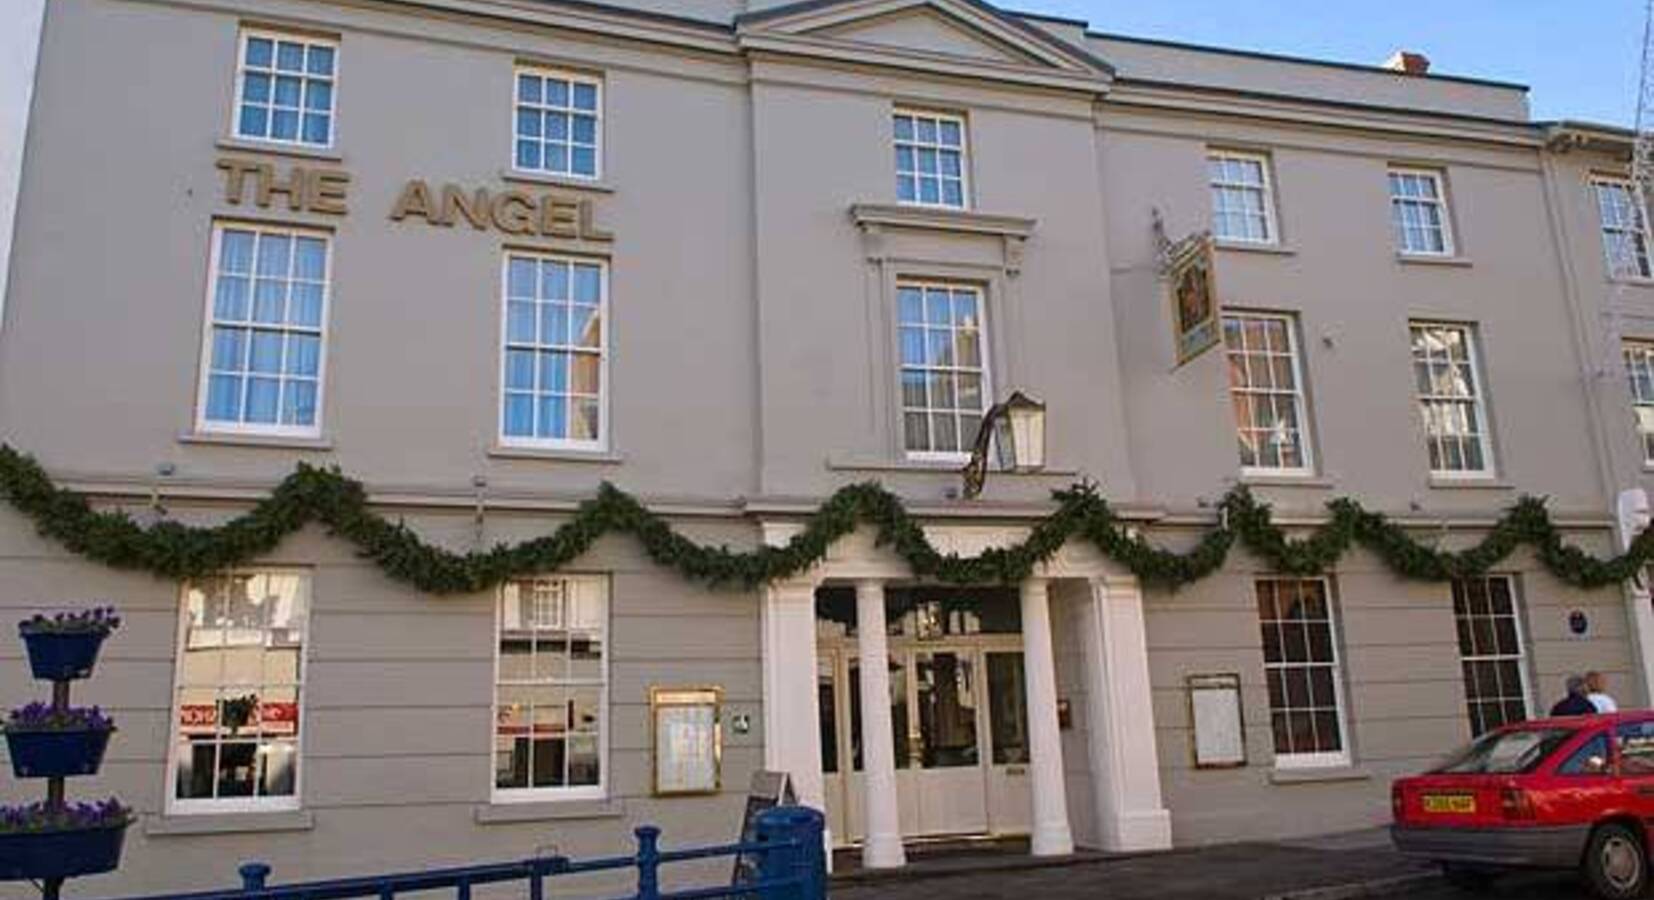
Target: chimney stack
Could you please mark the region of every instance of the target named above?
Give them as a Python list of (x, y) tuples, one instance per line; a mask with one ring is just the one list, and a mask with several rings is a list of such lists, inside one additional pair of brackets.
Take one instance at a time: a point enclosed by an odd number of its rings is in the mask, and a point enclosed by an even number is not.
[(1383, 63), (1383, 67), (1402, 74), (1420, 76), (1428, 74), (1430, 66), (1429, 58), (1420, 53), (1404, 50), (1397, 50)]

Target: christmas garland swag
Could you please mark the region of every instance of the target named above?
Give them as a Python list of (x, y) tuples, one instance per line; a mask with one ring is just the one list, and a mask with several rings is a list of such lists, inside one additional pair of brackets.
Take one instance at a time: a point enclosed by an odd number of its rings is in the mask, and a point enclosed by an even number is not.
[(413, 531), (370, 510), (364, 487), (336, 470), (302, 464), (251, 510), (217, 527), (194, 527), (171, 521), (142, 526), (122, 511), (96, 511), (83, 496), (55, 485), (34, 458), (0, 444), (0, 495), (34, 522), (41, 534), (94, 561), (171, 578), (194, 577), (252, 562), (309, 521), (317, 521), (353, 544), (389, 576), (431, 593), (476, 592), (514, 577), (555, 571), (572, 562), (609, 531), (632, 534), (654, 561), (700, 583), (752, 587), (804, 571), (824, 558), (830, 545), (864, 522), (877, 528), (877, 542), (903, 557), (917, 576), (948, 583), (1016, 583), (1074, 538), (1086, 540), (1149, 585), (1176, 589), (1219, 570), (1236, 540), (1282, 573), (1304, 575), (1325, 572), (1356, 544), (1374, 552), (1402, 577), (1436, 581), (1485, 573), (1524, 543), (1534, 546), (1541, 564), (1561, 580), (1584, 589), (1601, 587), (1633, 577), (1654, 557), (1654, 528), (1643, 530), (1624, 554), (1601, 560), (1563, 542), (1541, 499), (1523, 495), (1477, 545), (1455, 552), (1425, 546), (1383, 516), (1343, 497), (1328, 503), (1330, 518), (1302, 539), (1291, 539), (1272, 522), (1270, 508), (1239, 486), (1221, 500), (1221, 521), (1186, 553), (1156, 547), (1123, 525), (1106, 500), (1088, 483), (1053, 493), (1058, 509), (1036, 524), (1022, 543), (965, 557), (938, 552), (896, 496), (872, 481), (839, 489), (811, 515), (804, 529), (783, 546), (765, 546), (749, 551), (697, 544), (607, 481), (564, 524), (548, 535), (518, 544), (459, 554), (425, 543)]

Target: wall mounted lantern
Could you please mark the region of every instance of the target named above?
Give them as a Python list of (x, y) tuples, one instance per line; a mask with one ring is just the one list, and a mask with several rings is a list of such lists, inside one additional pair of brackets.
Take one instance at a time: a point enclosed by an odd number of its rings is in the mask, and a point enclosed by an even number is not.
[(1000, 471), (1028, 472), (1039, 470), (1045, 466), (1045, 404), (1027, 396), (1020, 391), (1014, 391), (1005, 401), (995, 404), (984, 416), (975, 439), (970, 459), (963, 471), (964, 487), (963, 496), (968, 499), (978, 497), (985, 482), (990, 444), (996, 449)]

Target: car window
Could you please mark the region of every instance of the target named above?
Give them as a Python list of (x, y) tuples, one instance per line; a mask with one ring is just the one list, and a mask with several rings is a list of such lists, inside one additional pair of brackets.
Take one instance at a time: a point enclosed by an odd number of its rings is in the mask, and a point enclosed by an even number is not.
[(1530, 772), (1573, 736), (1578, 733), (1578, 729), (1554, 728), (1533, 728), (1492, 732), (1484, 735), (1450, 758), (1434, 771), (1446, 774), (1518, 774)]
[(1620, 725), (1616, 731), (1616, 740), (1620, 754), (1622, 775), (1647, 775), (1654, 774), (1654, 722), (1633, 722)]
[(1610, 769), (1609, 762), (1609, 747), (1606, 734), (1597, 734), (1575, 751), (1556, 771), (1560, 775), (1588, 776), (1608, 774)]

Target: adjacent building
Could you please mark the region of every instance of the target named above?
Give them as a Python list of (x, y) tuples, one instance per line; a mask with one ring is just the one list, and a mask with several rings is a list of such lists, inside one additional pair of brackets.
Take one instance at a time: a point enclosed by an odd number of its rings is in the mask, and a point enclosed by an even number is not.
[[(835, 489), (873, 479), (898, 494), (938, 548), (967, 555), (1018, 541), (1055, 508), (1051, 492), (1090, 479), (1141, 536), (1181, 549), (1218, 524), (1221, 496), (1244, 484), (1299, 534), (1326, 520), (1328, 500), (1351, 496), (1441, 548), (1473, 545), (1521, 493), (1543, 495), (1570, 543), (1606, 556), (1641, 525), (1654, 445), (1654, 293), (1646, 219), (1626, 176), (1630, 134), (1601, 126), (1531, 121), (1522, 86), (1431, 74), (1415, 54), (1372, 68), (1128, 38), (970, 0), (360, 0), (68, 0), (46, 6), (25, 129), (3, 139), (18, 197), (0, 328), (0, 435), (67, 485), (145, 522), (223, 523), (303, 463), (336, 467), (365, 483), (375, 510), (456, 552), (548, 534), (608, 480), (699, 542), (749, 549), (788, 540)], [(1363, 550), (1318, 577), (1286, 577), (1238, 548), (1219, 573), (1175, 591), (1152, 587), (1088, 543), (1074, 540), (1020, 585), (927, 583), (865, 527), (805, 574), (750, 590), (702, 586), (650, 561), (630, 537), (609, 536), (571, 566), (468, 595), (411, 589), (314, 525), (249, 566), (179, 583), (83, 560), (0, 506), (0, 611), (112, 600), (128, 619), (84, 695), (112, 710), (122, 729), (96, 790), (139, 808), (122, 872), (95, 883), (104, 894), (226, 884), (238, 859), (263, 858), (285, 879), (625, 847), (634, 825), (659, 823), (673, 844), (730, 839), (751, 772), (781, 769), (870, 865), (901, 865), (907, 843), (944, 836), (1029, 835), (1033, 851), (1130, 850), (1360, 827), (1387, 819), (1389, 781), (1490, 727), (1547, 710), (1569, 672), (1602, 670), (1625, 705), (1649, 703), (1651, 608), (1644, 587), (1576, 590), (1523, 549), (1486, 577), (1443, 583), (1404, 580)], [(981, 498), (962, 499), (959, 478), (984, 411), (1018, 389), (1047, 405), (1044, 467), (991, 473)], [(663, 792), (654, 698), (691, 689), (717, 696), (716, 782), (693, 796)], [(1209, 229), (1220, 309), (1217, 347), (1180, 363), (1163, 243)], [(1238, 689), (1238, 718), (1205, 700)]]

